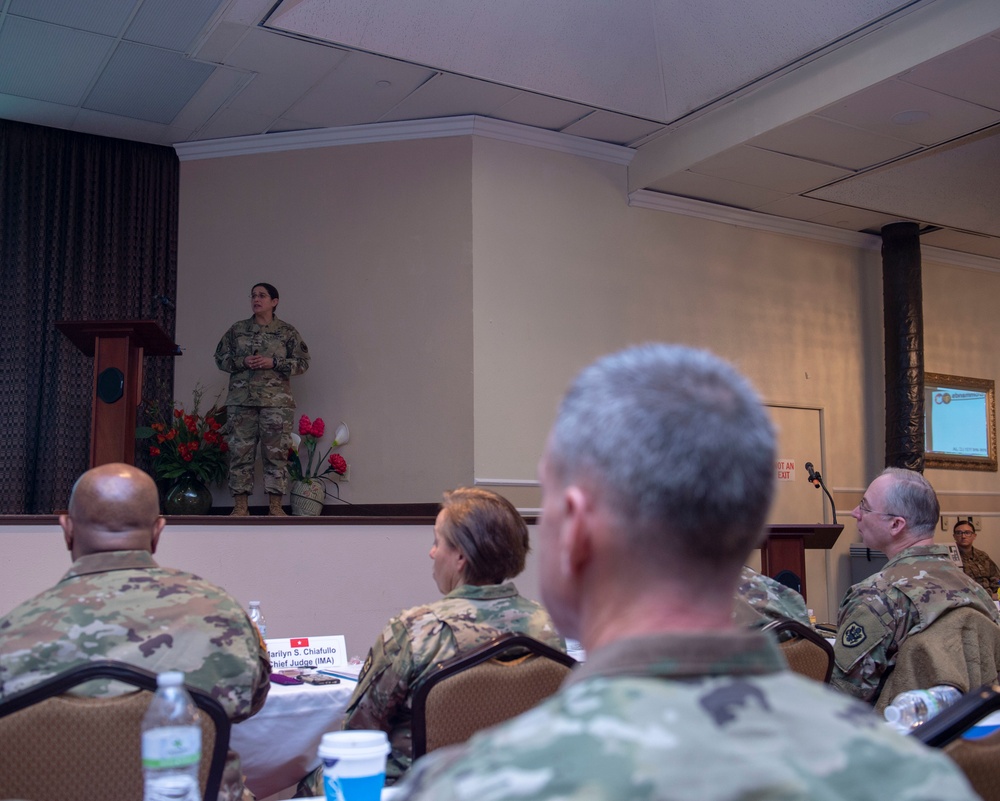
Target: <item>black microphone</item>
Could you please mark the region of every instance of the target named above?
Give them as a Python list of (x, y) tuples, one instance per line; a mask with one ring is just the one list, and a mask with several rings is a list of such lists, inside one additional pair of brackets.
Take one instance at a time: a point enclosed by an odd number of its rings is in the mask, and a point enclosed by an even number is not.
[(820, 484), (821, 478), (819, 473), (814, 470), (814, 465), (810, 462), (806, 462), (805, 467), (808, 472), (808, 479), (816, 488), (820, 488)]
[(175, 310), (176, 308), (175, 304), (168, 297), (161, 295), (154, 296), (154, 300), (158, 302), (162, 305), (170, 309)]

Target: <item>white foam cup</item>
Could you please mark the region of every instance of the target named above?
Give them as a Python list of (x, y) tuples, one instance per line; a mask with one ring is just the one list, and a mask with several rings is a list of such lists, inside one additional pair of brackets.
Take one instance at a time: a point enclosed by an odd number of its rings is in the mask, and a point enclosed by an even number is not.
[(323, 763), (324, 788), (327, 801), (379, 801), (385, 781), (386, 761), (390, 749), (386, 732), (378, 730), (346, 730), (323, 734), (318, 753)]

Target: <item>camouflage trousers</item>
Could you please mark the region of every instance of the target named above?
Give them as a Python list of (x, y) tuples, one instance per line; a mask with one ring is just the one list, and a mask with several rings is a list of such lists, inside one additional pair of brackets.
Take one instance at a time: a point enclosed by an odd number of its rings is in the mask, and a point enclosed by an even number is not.
[(284, 495), (287, 485), (287, 457), (292, 444), (291, 436), (293, 417), (293, 409), (289, 407), (264, 407), (228, 406), (227, 435), (230, 460), (229, 486), (233, 495), (252, 493), (254, 488), (254, 473), (257, 445), (260, 444), (263, 466), (263, 482), (267, 494)]

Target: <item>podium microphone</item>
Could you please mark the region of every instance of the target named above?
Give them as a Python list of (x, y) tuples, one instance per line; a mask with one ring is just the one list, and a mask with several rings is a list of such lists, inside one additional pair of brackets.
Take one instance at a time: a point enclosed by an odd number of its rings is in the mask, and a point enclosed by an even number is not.
[(838, 524), (837, 520), (835, 504), (832, 496), (824, 484), (821, 474), (814, 469), (814, 465), (810, 462), (806, 462), (804, 466), (808, 473), (807, 479), (811, 483), (818, 489), (822, 489), (829, 500), (830, 501), (834, 524)]
[(175, 303), (167, 297), (163, 295), (157, 295), (153, 298), (161, 305), (169, 309), (174, 310), (176, 309)]
[(814, 465), (810, 462), (805, 462), (805, 468), (808, 472), (808, 480), (813, 484), (815, 488), (819, 489), (821, 485), (821, 475), (814, 470)]

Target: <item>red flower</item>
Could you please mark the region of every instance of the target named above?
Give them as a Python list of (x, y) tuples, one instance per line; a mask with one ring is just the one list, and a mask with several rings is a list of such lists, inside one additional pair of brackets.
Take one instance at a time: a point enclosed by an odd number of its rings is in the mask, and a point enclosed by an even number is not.
[(177, 433), (177, 429), (171, 428), (165, 436), (166, 440), (172, 440), (176, 437)]
[(158, 422), (151, 424), (152, 429), (157, 432), (161, 432), (165, 430), (165, 424)]
[(182, 459), (186, 462), (190, 462), (193, 458), (193, 454), (192, 454), (188, 452), (182, 455)]
[(209, 427), (211, 431), (215, 432), (221, 429), (221, 424), (218, 423), (214, 417), (206, 417), (206, 422)]
[(312, 424), (311, 433), (314, 437), (321, 438), (325, 431), (325, 423), (321, 418), (317, 418)]
[(150, 447), (149, 452), (150, 456), (156, 457), (161, 455), (160, 449), (156, 447)]
[(222, 440), (219, 446), (222, 453), (224, 453), (228, 452), (229, 448), (228, 444), (226, 440)]
[(300, 418), (298, 426), (298, 432), (300, 436), (305, 436), (311, 434), (311, 422), (309, 417), (303, 414)]
[(329, 462), (335, 473), (342, 476), (347, 472), (347, 464), (345, 459), (338, 453), (332, 453), (329, 458)]
[(183, 416), (184, 413), (182, 409), (175, 409), (173, 414), (175, 418), (179, 418)]

